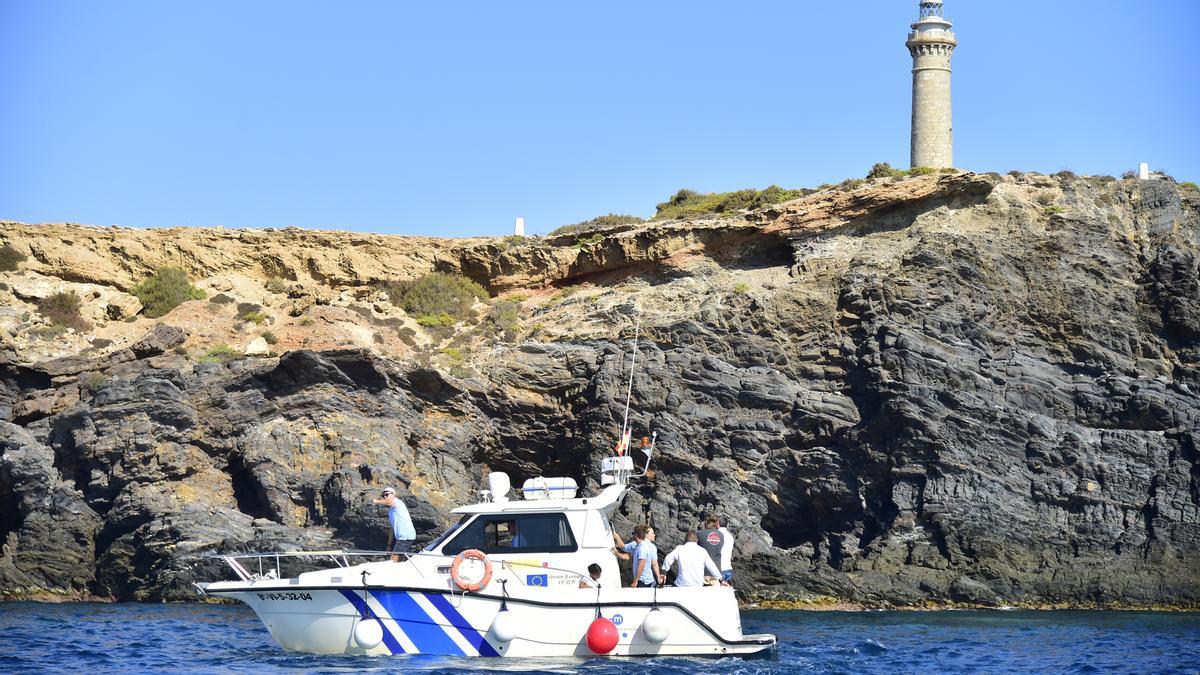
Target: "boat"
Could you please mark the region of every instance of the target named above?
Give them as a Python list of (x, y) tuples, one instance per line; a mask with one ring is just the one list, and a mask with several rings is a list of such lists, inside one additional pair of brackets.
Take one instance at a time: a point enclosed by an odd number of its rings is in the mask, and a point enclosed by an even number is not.
[[(480, 502), (454, 509), (460, 520), (422, 550), (397, 563), (390, 560), (355, 562), (365, 552), (323, 551), (218, 555), (239, 579), (196, 584), (201, 594), (238, 600), (252, 607), (275, 640), (288, 651), (317, 654), (492, 656), (512, 657), (677, 656), (756, 655), (776, 645), (773, 634), (743, 635), (738, 605), (732, 586), (634, 588), (621, 586), (610, 518), (626, 492), (634, 458), (626, 455), (602, 459), (602, 489), (596, 496), (581, 497), (572, 478), (534, 478), (523, 483), (521, 499), (509, 499), (509, 478), (502, 472), (491, 472)], [(283, 578), (284, 561), (295, 556), (328, 560), (332, 566)], [(600, 582), (580, 588), (592, 563), (601, 566)]]
[[(218, 554), (238, 579), (195, 584), (202, 595), (234, 599), (250, 606), (283, 649), (299, 653), (375, 655), (426, 654), (475, 657), (720, 656), (761, 654), (775, 647), (775, 635), (744, 634), (734, 589), (724, 584), (694, 587), (635, 588), (622, 586), (611, 518), (627, 492), (631, 480), (647, 475), (656, 442), (654, 434), (640, 442), (646, 463), (637, 472), (630, 440), (627, 394), (625, 418), (615, 450), (600, 461), (600, 491), (583, 497), (572, 477), (531, 477), (516, 491), (504, 472), (491, 472), (477, 502), (453, 509), (459, 520), (421, 550), (400, 560), (359, 560), (372, 552), (335, 550), (291, 553)], [(325, 567), (284, 577), (284, 564), (295, 556), (327, 561)], [(588, 566), (600, 566), (599, 580), (593, 580)]]

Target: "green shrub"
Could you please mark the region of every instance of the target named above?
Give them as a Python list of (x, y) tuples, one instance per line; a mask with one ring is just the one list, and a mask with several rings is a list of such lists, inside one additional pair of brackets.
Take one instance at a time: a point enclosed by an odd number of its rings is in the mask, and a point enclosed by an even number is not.
[(515, 339), (519, 324), (521, 306), (519, 302), (507, 300), (496, 302), (489, 311), (488, 319), (495, 334), (501, 335), (507, 340)]
[(202, 363), (223, 363), (241, 357), (242, 353), (235, 349), (223, 344), (217, 344), (208, 349), (203, 355), (197, 358), (197, 362)]
[(474, 302), (478, 299), (485, 299), (489, 297), (487, 291), (477, 283), (465, 277), (437, 272), (433, 272), (411, 281), (397, 281), (385, 282), (382, 286), (392, 303), (404, 309), (409, 315), (423, 318), (449, 316), (456, 321), (467, 317)]
[(555, 303), (565, 299), (573, 295), (581, 290), (579, 286), (569, 286), (558, 289), (549, 299), (548, 303)]
[(260, 325), (267, 321), (270, 317), (261, 311), (263, 306), (253, 303), (238, 303), (236, 316), (237, 320), (256, 324)]
[(806, 189), (791, 190), (772, 185), (761, 191), (749, 189), (723, 193), (700, 194), (694, 191), (683, 189), (679, 191), (667, 201), (657, 205), (656, 214), (652, 220), (674, 219), (711, 214), (731, 213), (745, 209), (754, 209), (802, 197), (814, 191)]
[(520, 235), (509, 235), (504, 237), (503, 237), (500, 243), (500, 248), (505, 249), (512, 247), (520, 246), (534, 242), (533, 238)]
[(130, 291), (141, 301), (146, 316), (152, 318), (163, 316), (180, 304), (189, 300), (202, 299), (206, 296), (203, 291), (191, 285), (188, 275), (184, 270), (174, 267), (163, 267)]
[(91, 372), (84, 377), (81, 383), (83, 384), (84, 388), (93, 393), (97, 391), (108, 381), (108, 377), (102, 373), (98, 372)]
[(65, 326), (54, 325), (50, 326), (37, 326), (29, 329), (28, 333), (36, 339), (43, 340), (47, 340), (62, 336), (66, 330)]
[(749, 290), (749, 284), (738, 282), (734, 287), (734, 291), (738, 293), (747, 293)]
[(1200, 189), (1195, 182), (1188, 181), (1184, 181), (1178, 185), (1182, 188), (1189, 189), (1195, 191), (1200, 190)]
[(1046, 216), (1050, 216), (1054, 215), (1059, 214), (1065, 211), (1064, 207), (1057, 205), (1051, 205), (1044, 207), (1043, 211)]
[(277, 337), (270, 331), (264, 331), (259, 335), (270, 345), (274, 345), (278, 343)]
[(287, 294), (290, 288), (288, 282), (278, 277), (272, 277), (267, 279), (264, 285), (266, 290), (275, 294)]
[(206, 356), (228, 359), (236, 358), (242, 355), (239, 351), (222, 343), (213, 346), (206, 352)]
[(899, 177), (904, 175), (904, 171), (895, 169), (887, 162), (881, 162), (873, 165), (865, 178), (870, 179), (892, 177)]
[(7, 243), (0, 248), (0, 271), (14, 271), (18, 269), (20, 263), (25, 261), (28, 258), (22, 253)]
[(445, 327), (452, 326), (457, 322), (452, 315), (446, 313), (423, 315), (416, 318), (416, 322), (423, 327)]
[(462, 378), (468, 377), (472, 374), (466, 363), (466, 356), (461, 349), (453, 347), (447, 347), (440, 350), (441, 354), (445, 357), (445, 361), (449, 371), (452, 375)]
[(304, 318), (298, 323), (302, 327), (309, 327), (314, 325), (314, 321), (310, 318)]
[(712, 194), (704, 194), (688, 189), (680, 189), (665, 202), (657, 205), (656, 211), (660, 212), (667, 208), (677, 208), (696, 203), (708, 197), (712, 196)]
[(78, 294), (73, 291), (68, 291), (54, 294), (38, 301), (37, 305), (40, 313), (51, 321), (53, 325), (84, 330), (90, 326), (80, 315), (80, 310), (82, 306), (82, 300)]
[(900, 177), (927, 175), (939, 173), (955, 173), (959, 170), (951, 167), (942, 168), (926, 167), (913, 167), (906, 170), (893, 168), (889, 163), (885, 162), (874, 164), (866, 177), (868, 179), (887, 177), (902, 178)]
[(551, 232), (549, 236), (557, 236), (575, 234), (582, 234), (593, 230), (610, 228), (630, 224), (636, 224), (646, 222), (643, 218), (631, 215), (611, 213), (585, 221), (560, 227)]
[(589, 236), (577, 238), (575, 244), (579, 248), (583, 248), (591, 245), (600, 243), (604, 241), (606, 237), (602, 233), (597, 233)]

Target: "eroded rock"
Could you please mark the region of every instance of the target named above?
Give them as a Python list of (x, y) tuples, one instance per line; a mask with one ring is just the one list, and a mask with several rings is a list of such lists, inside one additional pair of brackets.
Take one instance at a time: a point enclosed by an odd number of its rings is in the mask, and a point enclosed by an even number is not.
[[(636, 434), (655, 429), (660, 439), (650, 477), (636, 484), (613, 520), (620, 531), (651, 522), (669, 547), (712, 508), (723, 514), (736, 534), (737, 588), (749, 598), (804, 599), (831, 597), (878, 606), (925, 603), (1197, 606), (1200, 601), (1200, 317), (1200, 217), (1171, 184), (1040, 176), (963, 175), (871, 182), (854, 190), (832, 190), (735, 218), (627, 227), (558, 251), (544, 241), (501, 247), (493, 241), (406, 251), (407, 260), (467, 271), (496, 289), (594, 279), (596, 287), (542, 303), (521, 320), (544, 324), (536, 337), (513, 343), (496, 337), (454, 373), (435, 361), (392, 360), (366, 349), (293, 350), (278, 358), (195, 364), (165, 352), (176, 338), (160, 334), (144, 354), (0, 366), (0, 433), (0, 505), (4, 505), (0, 589), (14, 595), (32, 588), (148, 599), (189, 597), (188, 581), (218, 573), (197, 557), (205, 552), (299, 546), (379, 547), (386, 536), (384, 513), (369, 503), (383, 485), (398, 486), (425, 541), (450, 522), (449, 508), (473, 499), (486, 471), (508, 470), (516, 484), (539, 473), (571, 475), (589, 492), (597, 488), (596, 463), (611, 450), (624, 409), (635, 302), (641, 310), (641, 341), (631, 412)], [(391, 259), (381, 238), (287, 233), (283, 251), (275, 234), (205, 232), (196, 258), (216, 271), (237, 267), (232, 253), (254, 256), (276, 278), (366, 280)], [(345, 245), (375, 261), (346, 271), (325, 252), (305, 263), (313, 243)], [(323, 295), (352, 305), (371, 294), (330, 285)], [(316, 316), (333, 326), (352, 311)]]

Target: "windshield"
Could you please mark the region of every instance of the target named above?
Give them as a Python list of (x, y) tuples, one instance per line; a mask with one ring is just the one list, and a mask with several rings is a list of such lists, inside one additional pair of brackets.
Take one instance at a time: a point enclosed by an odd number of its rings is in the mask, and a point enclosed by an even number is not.
[(454, 535), (442, 548), (443, 555), (454, 555), (468, 549), (478, 549), (485, 553), (548, 553), (573, 552), (578, 548), (570, 525), (564, 513), (502, 513), (498, 514), (483, 514), (464, 527), (456, 528)]
[(445, 530), (442, 534), (425, 546), (422, 550), (425, 552), (431, 552), (439, 546), (449, 537), (459, 530), (472, 517), (469, 515), (464, 515), (459, 521)]

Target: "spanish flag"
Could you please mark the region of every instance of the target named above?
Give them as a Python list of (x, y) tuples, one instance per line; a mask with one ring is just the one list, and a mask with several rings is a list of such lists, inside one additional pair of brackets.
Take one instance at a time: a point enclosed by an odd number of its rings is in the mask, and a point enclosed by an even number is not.
[(631, 430), (626, 430), (622, 435), (615, 449), (616, 456), (623, 456), (629, 447), (631, 440)]

